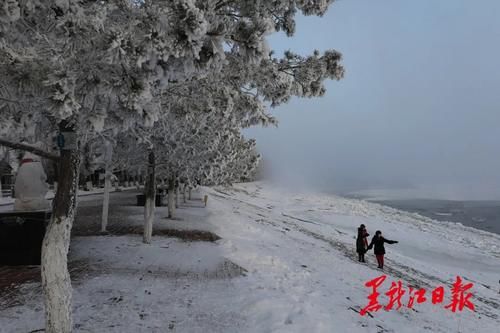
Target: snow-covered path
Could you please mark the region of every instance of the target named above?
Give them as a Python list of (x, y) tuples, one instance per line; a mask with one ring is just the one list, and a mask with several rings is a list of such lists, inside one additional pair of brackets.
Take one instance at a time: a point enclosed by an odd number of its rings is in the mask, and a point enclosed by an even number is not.
[[(165, 208), (158, 208), (155, 230), (166, 228), (208, 230), (223, 238), (215, 242), (184, 242), (175, 238), (154, 236), (152, 245), (142, 244), (140, 235), (74, 237), (70, 259), (75, 263), (83, 265), (85, 274), (74, 281), (75, 332), (387, 332), (497, 332), (500, 324), (499, 294), (500, 262), (500, 236), (452, 224), (439, 224), (421, 217), (371, 203), (311, 193), (295, 193), (276, 189), (266, 183), (250, 183), (222, 189), (203, 189), (209, 194), (208, 207), (204, 209), (199, 201), (194, 201), (178, 210), (179, 220), (165, 220)], [(380, 228), (387, 238), (399, 240), (399, 244), (387, 245), (387, 279), (381, 288), (380, 302), (385, 305), (388, 298), (384, 295), (392, 281), (402, 280), (403, 285), (426, 288), (429, 292), (439, 285), (444, 285), (447, 293), (444, 304), (434, 306), (429, 302), (415, 305), (413, 310), (404, 307), (398, 310), (376, 312), (363, 317), (357, 312), (366, 305), (369, 292), (363, 283), (383, 274), (376, 267), (372, 253), (367, 255), (368, 264), (358, 264), (354, 248), (356, 229), (363, 222), (371, 233)], [(20, 296), (25, 305), (0, 310), (0, 332), (26, 332), (43, 327), (43, 313), (37, 284), (23, 286)], [(457, 275), (473, 283), (475, 310), (453, 313), (443, 307), (449, 300), (449, 287)], [(132, 224), (140, 225), (141, 207), (126, 206)]]
[[(95, 198), (88, 198), (80, 206), (80, 212), (75, 226), (83, 236), (73, 237), (69, 256), (70, 266), (77, 273), (73, 275), (73, 311), (75, 332), (208, 332), (218, 332), (237, 331), (245, 325), (245, 320), (233, 304), (233, 296), (238, 289), (233, 282), (245, 271), (223, 257), (220, 245), (210, 242), (186, 242), (177, 238), (154, 235), (152, 245), (143, 245), (141, 234), (121, 234), (120, 224), (126, 229), (141, 225), (143, 208), (134, 206), (135, 192), (114, 194), (112, 201), (114, 208), (110, 210), (114, 215), (109, 226), (120, 231), (119, 235), (97, 235), (85, 232), (85, 218), (91, 230), (100, 230), (94, 228), (99, 219), (101, 202)], [(17, 302), (9, 302), (4, 306), (4, 300), (0, 299), (0, 333), (39, 331), (43, 326), (43, 310), (40, 283), (25, 283), (18, 289)], [(200, 230), (210, 232), (213, 227), (206, 221), (210, 213), (199, 199), (179, 207), (177, 220), (166, 220), (166, 207), (158, 207), (156, 217), (154, 234), (166, 230)]]

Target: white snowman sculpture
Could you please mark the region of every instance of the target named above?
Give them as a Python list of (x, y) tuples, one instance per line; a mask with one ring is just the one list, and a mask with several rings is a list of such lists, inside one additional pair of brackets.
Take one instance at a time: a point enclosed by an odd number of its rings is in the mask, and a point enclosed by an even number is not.
[(16, 177), (15, 186), (14, 190), (15, 194), (14, 210), (19, 211), (32, 211), (45, 210), (49, 208), (49, 203), (45, 198), (48, 188), (48, 184), (46, 183), (47, 177), (43, 168), (40, 157), (26, 151), (21, 162)]

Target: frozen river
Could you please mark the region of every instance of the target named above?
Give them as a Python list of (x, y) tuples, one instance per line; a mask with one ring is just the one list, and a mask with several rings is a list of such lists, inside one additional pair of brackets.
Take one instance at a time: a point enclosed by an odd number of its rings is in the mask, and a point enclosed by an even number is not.
[(395, 208), (410, 212), (414, 212), (427, 217), (440, 221), (458, 222), (464, 225), (495, 233), (500, 234), (500, 201), (454, 201), (426, 199), (405, 199), (403, 200), (380, 200), (375, 202)]

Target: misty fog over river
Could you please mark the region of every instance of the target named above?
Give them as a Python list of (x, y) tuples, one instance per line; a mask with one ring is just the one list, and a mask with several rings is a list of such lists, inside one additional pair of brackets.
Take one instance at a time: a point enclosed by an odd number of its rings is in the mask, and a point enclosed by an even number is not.
[(272, 37), (277, 55), (293, 46), (299, 53), (307, 54), (319, 45), (324, 49), (334, 48), (343, 53), (346, 72), (343, 80), (326, 82), (327, 94), (321, 99), (292, 99), (288, 104), (277, 107), (272, 113), (279, 119), (279, 128), (254, 128), (246, 130), (247, 136), (256, 138), (259, 152), (263, 154), (266, 179), (292, 187), (350, 196), (355, 192), (384, 189), (383, 194), (365, 195), (372, 200), (384, 199), (383, 204), (424, 215), (437, 220), (451, 221), (498, 233), (500, 229), (500, 144), (498, 134), (500, 95), (497, 90), (500, 85), (499, 44), (495, 42), (500, 35), (500, 1), (488, 0), (477, 2), (455, 0), (407, 2), (408, 1), (340, 1), (320, 21), (302, 16), (297, 22), (297, 32), (291, 39), (282, 34)]

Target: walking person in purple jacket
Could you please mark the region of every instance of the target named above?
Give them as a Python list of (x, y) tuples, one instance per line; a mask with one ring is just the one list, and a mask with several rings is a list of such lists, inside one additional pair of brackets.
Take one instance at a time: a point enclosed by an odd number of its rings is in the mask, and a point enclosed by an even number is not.
[(358, 254), (358, 261), (361, 262), (365, 262), (364, 254), (367, 252), (368, 243), (367, 238), (369, 235), (364, 224), (361, 224), (359, 228), (358, 229), (358, 233), (356, 241), (356, 250)]

